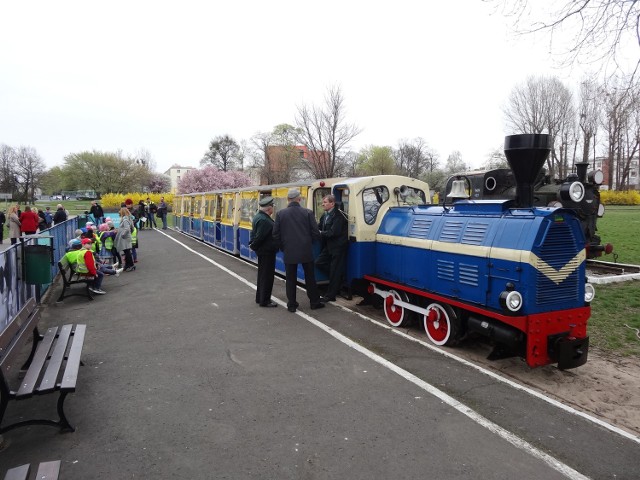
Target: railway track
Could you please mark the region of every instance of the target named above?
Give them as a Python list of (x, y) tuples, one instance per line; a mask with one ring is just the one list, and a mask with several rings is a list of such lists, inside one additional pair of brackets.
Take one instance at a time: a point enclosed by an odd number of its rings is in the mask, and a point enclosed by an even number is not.
[(624, 264), (600, 261), (596, 260), (587, 260), (587, 276), (589, 281), (596, 284), (613, 283), (636, 279), (640, 279), (640, 266), (636, 265)]

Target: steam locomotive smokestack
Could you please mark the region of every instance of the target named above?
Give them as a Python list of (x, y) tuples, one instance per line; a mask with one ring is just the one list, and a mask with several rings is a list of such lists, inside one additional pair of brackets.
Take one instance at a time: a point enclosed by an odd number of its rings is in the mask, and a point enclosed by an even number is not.
[(525, 208), (533, 206), (533, 200), (534, 184), (535, 180), (550, 152), (551, 148), (551, 136), (547, 134), (520, 134), (520, 135), (505, 136), (505, 145), (504, 149), (507, 160), (513, 172), (516, 183), (516, 202), (517, 206)]

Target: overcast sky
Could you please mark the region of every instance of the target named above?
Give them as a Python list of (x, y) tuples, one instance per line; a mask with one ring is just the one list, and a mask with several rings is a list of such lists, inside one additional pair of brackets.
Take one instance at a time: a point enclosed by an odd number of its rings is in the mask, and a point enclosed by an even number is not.
[(566, 71), (554, 70), (547, 38), (515, 37), (506, 18), (481, 0), (429, 1), (270, 0), (222, 2), (210, 1), (0, 1), (0, 144), (34, 147), (49, 167), (62, 164), (65, 155), (88, 150), (117, 151), (133, 155), (144, 149), (150, 153), (159, 172), (175, 164), (197, 167), (212, 138), (227, 133), (239, 141), (283, 123), (294, 123), (297, 105), (321, 103), (329, 85), (340, 85), (346, 102), (348, 121), (364, 129), (350, 147), (356, 151), (368, 145), (397, 145), (398, 140), (422, 137), (439, 153), (442, 166), (453, 150), (459, 150), (466, 165), (480, 166), (492, 150), (501, 148), (506, 131), (502, 110), (512, 89), (532, 74), (555, 74), (568, 84), (580, 81)]

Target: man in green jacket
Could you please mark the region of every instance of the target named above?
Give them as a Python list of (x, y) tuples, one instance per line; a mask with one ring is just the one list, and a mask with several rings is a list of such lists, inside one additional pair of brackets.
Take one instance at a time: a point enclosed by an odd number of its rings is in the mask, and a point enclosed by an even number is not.
[(262, 307), (277, 307), (277, 304), (271, 300), (272, 291), (274, 280), (276, 256), (278, 249), (278, 244), (273, 238), (272, 233), (274, 222), (271, 216), (274, 209), (274, 201), (272, 197), (268, 196), (259, 201), (260, 209), (252, 220), (252, 228), (249, 246), (258, 255), (258, 268), (256, 298), (256, 302)]

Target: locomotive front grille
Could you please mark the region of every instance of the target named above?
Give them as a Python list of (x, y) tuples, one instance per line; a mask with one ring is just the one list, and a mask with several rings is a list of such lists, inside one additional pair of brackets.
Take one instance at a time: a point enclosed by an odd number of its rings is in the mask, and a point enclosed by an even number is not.
[(583, 249), (575, 237), (574, 232), (569, 223), (562, 221), (551, 223), (543, 244), (538, 253), (538, 260), (536, 279), (537, 288), (536, 295), (536, 304), (543, 305), (565, 301), (574, 302), (579, 300), (580, 292), (579, 277), (581, 258), (577, 254)]

